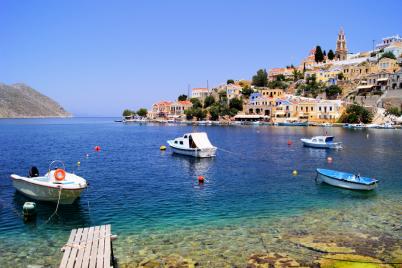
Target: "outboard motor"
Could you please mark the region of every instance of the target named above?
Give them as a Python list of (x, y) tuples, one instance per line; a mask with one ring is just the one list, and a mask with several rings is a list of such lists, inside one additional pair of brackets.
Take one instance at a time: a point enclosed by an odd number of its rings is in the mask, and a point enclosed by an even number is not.
[(38, 177), (39, 175), (39, 171), (37, 167), (36, 166), (32, 166), (29, 171), (29, 177)]

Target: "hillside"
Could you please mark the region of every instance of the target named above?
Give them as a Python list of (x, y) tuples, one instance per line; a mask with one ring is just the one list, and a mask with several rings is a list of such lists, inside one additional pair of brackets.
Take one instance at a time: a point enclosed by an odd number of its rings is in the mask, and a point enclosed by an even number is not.
[(8, 85), (0, 83), (0, 118), (17, 118), (40, 117), (67, 117), (71, 115), (61, 107), (58, 103), (46, 96), (40, 93), (34, 89), (24, 84), (18, 84)]

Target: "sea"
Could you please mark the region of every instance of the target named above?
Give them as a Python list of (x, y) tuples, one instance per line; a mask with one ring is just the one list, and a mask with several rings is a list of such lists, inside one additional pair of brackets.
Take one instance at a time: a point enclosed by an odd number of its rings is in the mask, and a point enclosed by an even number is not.
[[(58, 267), (62, 257), (61, 249), (66, 243), (72, 229), (111, 223), (112, 233), (118, 237), (113, 243), (114, 256), (121, 267), (243, 267), (285, 260), (304, 267), (332, 261), (325, 257), (345, 255), (362, 256), (376, 263), (402, 263), (402, 130), (384, 129), (346, 129), (339, 127), (231, 126), (194, 126), (171, 124), (126, 124), (114, 122), (115, 118), (69, 118), (65, 119), (0, 119), (0, 267)], [(22, 218), (22, 204), (31, 200), (16, 191), (10, 178), (10, 174), (27, 175), (30, 167), (35, 165), (43, 175), (53, 160), (62, 160), (68, 172), (73, 172), (87, 180), (90, 185), (73, 205), (60, 205), (55, 215), (56, 203), (37, 202), (37, 217), (26, 223)], [(173, 154), (169, 148), (165, 151), (160, 150), (160, 145), (167, 145), (166, 141), (190, 132), (206, 131), (210, 140), (218, 149), (216, 157), (208, 159), (199, 159)], [(378, 179), (380, 184), (376, 190), (366, 192), (341, 189), (315, 181), (317, 168), (335, 169)], [(332, 135), (343, 144), (343, 149), (332, 150), (303, 147), (299, 139), (317, 135)], [(205, 176), (205, 184), (199, 185), (197, 176)]]

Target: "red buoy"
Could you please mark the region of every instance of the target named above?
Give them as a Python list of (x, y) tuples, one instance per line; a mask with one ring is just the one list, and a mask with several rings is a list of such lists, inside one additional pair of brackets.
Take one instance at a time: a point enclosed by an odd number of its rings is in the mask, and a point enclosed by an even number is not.
[(204, 176), (198, 176), (198, 181), (200, 184), (204, 183)]
[(101, 147), (99, 146), (95, 146), (94, 150), (95, 148), (95, 151), (99, 152), (101, 149)]
[(289, 139), (287, 143), (289, 146), (292, 145), (292, 141), (290, 140)]

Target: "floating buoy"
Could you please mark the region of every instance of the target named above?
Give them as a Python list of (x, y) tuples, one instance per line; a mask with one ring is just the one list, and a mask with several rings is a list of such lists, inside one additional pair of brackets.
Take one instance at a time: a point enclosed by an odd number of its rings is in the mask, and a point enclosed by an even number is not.
[(23, 212), (24, 220), (25, 222), (30, 220), (36, 216), (36, 203), (34, 202), (25, 202), (23, 206)]
[(160, 146), (160, 150), (162, 151), (166, 150), (166, 146), (165, 145), (161, 145), (163, 146)]
[(95, 151), (99, 152), (101, 149), (101, 147), (99, 146), (95, 146), (94, 150), (95, 148)]
[(198, 181), (200, 184), (204, 183), (204, 176), (198, 176)]
[(290, 140), (289, 139), (287, 143), (289, 146), (292, 145), (292, 141)]
[(77, 163), (77, 166), (81, 166), (79, 165), (81, 164), (79, 160)]
[(369, 138), (369, 134), (367, 134), (366, 136), (367, 140)]
[(89, 154), (86, 154), (86, 158), (90, 157), (89, 156)]
[(333, 161), (333, 158), (329, 156), (328, 158), (327, 156), (327, 162), (330, 163)]
[(297, 176), (298, 175), (298, 171), (297, 170), (293, 170), (292, 174), (293, 176)]

